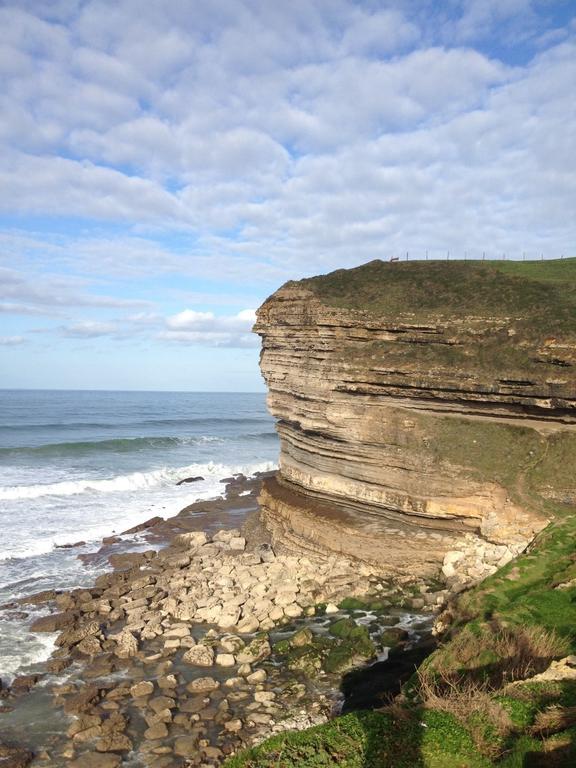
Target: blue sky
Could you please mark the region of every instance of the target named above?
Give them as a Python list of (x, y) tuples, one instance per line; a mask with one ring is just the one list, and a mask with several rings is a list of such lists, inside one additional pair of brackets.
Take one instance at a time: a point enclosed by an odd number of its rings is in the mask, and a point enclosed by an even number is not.
[(284, 281), (408, 252), (413, 256), (478, 255), (517, 257), (575, 255), (576, 212), (576, 4), (571, 0), (417, 0), (358, 2), (347, 0), (146, 0), (22, 0), (0, 3), (0, 112), (0, 367), (3, 387), (92, 388), (253, 391), (263, 389), (258, 370), (258, 339), (250, 333), (255, 308)]

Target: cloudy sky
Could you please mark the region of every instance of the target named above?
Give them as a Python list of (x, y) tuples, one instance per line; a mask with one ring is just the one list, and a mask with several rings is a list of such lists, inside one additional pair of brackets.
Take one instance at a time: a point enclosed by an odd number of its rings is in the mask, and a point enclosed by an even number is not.
[(263, 389), (257, 367), (258, 339), (249, 334), (256, 306), (284, 281), (408, 252), (411, 257), (457, 255), (501, 257), (576, 255), (576, 4), (571, 0), (289, 0), (5, 0), (0, 3), (0, 215), (0, 366), (2, 387), (161, 389), (252, 391)]

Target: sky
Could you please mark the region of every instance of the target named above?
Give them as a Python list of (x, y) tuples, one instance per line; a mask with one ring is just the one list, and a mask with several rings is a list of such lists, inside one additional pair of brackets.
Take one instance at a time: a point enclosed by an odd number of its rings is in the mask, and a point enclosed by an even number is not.
[(225, 391), (264, 391), (258, 368), (259, 340), (251, 331), (255, 309), (283, 282), (391, 256), (471, 258), (534, 258), (576, 255), (576, 4), (571, 0), (292, 0), (283, 3), (270, 0), (0, 0), (0, 387)]

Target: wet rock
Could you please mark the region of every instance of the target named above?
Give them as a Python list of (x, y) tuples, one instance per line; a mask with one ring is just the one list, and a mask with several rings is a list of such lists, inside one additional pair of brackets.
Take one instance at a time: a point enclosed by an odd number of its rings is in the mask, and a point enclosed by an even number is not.
[(197, 755), (198, 749), (197, 738), (190, 736), (181, 736), (176, 739), (174, 743), (174, 753), (179, 756), (186, 757), (193, 757)]
[(271, 655), (271, 649), (268, 637), (266, 634), (255, 638), (238, 654), (237, 661), (242, 664), (245, 663), (254, 663), (263, 660)]
[(110, 734), (98, 739), (95, 745), (96, 751), (105, 753), (112, 752), (128, 752), (132, 750), (133, 746), (129, 737), (124, 734)]
[(192, 681), (186, 686), (186, 690), (194, 694), (210, 692), (217, 689), (220, 687), (220, 683), (212, 677), (201, 677)]
[(44, 590), (28, 596), (26, 596), (15, 601), (19, 605), (42, 605), (48, 602), (55, 601), (57, 597), (62, 593), (58, 590)]
[(146, 730), (144, 732), (144, 738), (150, 740), (155, 740), (162, 739), (167, 737), (169, 732), (166, 723), (157, 722), (152, 725)]
[(58, 613), (38, 618), (31, 624), (30, 629), (31, 632), (46, 632), (51, 633), (60, 631), (65, 628), (70, 626), (75, 621), (75, 614), (68, 612), (63, 613)]
[(178, 682), (176, 677), (172, 674), (164, 676), (158, 678), (157, 683), (160, 688), (164, 690), (173, 689), (177, 686)]
[(20, 675), (14, 678), (10, 688), (10, 693), (15, 696), (21, 695), (31, 690), (37, 682), (41, 679), (42, 675), (38, 674), (32, 674), (28, 675)]
[(26, 748), (18, 745), (10, 745), (0, 741), (0, 765), (4, 768), (26, 768), (32, 761), (34, 756), (32, 752)]
[(160, 523), (164, 522), (164, 518), (158, 516), (154, 516), (148, 520), (125, 531), (124, 531), (122, 535), (128, 535), (135, 534), (153, 527)]
[(267, 678), (267, 672), (263, 669), (259, 669), (246, 676), (247, 682), (253, 685), (264, 682)]
[(235, 665), (235, 658), (232, 654), (224, 653), (220, 653), (216, 655), (215, 662), (218, 665), (224, 667), (231, 667)]
[[(101, 721), (100, 716), (92, 714), (82, 714), (70, 725), (67, 731), (68, 738), (73, 738), (77, 735), (89, 729), (95, 729), (99, 728)], [(97, 732), (99, 736), (100, 731)]]
[(99, 688), (93, 685), (85, 687), (79, 692), (66, 698), (64, 705), (64, 711), (68, 714), (75, 714), (87, 712), (91, 706), (98, 702), (100, 695)]
[(394, 647), (400, 643), (409, 639), (409, 635), (407, 631), (398, 627), (390, 627), (383, 632), (380, 636), (380, 642), (385, 647)]
[(70, 647), (77, 644), (90, 635), (96, 635), (100, 633), (101, 627), (100, 622), (93, 620), (79, 626), (70, 626), (61, 633), (55, 642), (58, 647)]
[(153, 693), (154, 689), (154, 684), (149, 681), (142, 681), (137, 683), (130, 688), (130, 695), (134, 698), (144, 697), (149, 695)]
[(148, 703), (149, 708), (153, 710), (156, 714), (166, 709), (173, 709), (176, 705), (175, 699), (165, 696), (159, 696), (150, 700)]
[(68, 763), (69, 768), (118, 768), (121, 763), (121, 758), (117, 755), (113, 754), (85, 753)]
[(177, 482), (176, 485), (179, 486), (186, 484), (204, 481), (205, 478), (201, 476), (193, 476), (195, 477), (191, 477), (185, 478)]
[(100, 642), (97, 637), (93, 636), (87, 636), (76, 645), (76, 650), (81, 653), (90, 656), (94, 656), (102, 651), (102, 647)]
[(290, 645), (293, 647), (302, 647), (308, 645), (312, 642), (313, 638), (313, 634), (309, 628), (303, 628), (295, 633), (290, 639)]
[(125, 571), (139, 566), (146, 562), (146, 558), (144, 553), (128, 553), (112, 554), (108, 556), (108, 561), (115, 571)]
[(187, 650), (182, 657), (182, 661), (189, 664), (197, 666), (212, 666), (214, 663), (214, 658), (215, 656), (214, 651), (211, 647), (203, 645), (197, 645)]
[(129, 630), (124, 630), (116, 635), (111, 635), (110, 638), (116, 641), (115, 655), (120, 658), (124, 659), (134, 657), (138, 650), (138, 643), (134, 635)]

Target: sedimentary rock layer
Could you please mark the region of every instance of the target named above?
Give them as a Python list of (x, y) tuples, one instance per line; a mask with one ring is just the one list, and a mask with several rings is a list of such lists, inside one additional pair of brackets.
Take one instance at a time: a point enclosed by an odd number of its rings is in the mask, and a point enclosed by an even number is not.
[(259, 310), (255, 331), (262, 336), (261, 369), (269, 389), (268, 402), (281, 439), (280, 471), (276, 479), (265, 484), (261, 499), (262, 517), (278, 541), (353, 554), (396, 571), (433, 572), (449, 549), (459, 548), (466, 533), (470, 542), (523, 547), (551, 516), (550, 504), (574, 501), (576, 443), (576, 328), (568, 307), (557, 301), (561, 323), (547, 305), (556, 299), (551, 287), (520, 276), (498, 273), (490, 296), (484, 285), (495, 277), (484, 265), (406, 265), (375, 263), (356, 269), (282, 286)]

